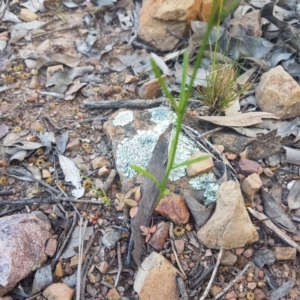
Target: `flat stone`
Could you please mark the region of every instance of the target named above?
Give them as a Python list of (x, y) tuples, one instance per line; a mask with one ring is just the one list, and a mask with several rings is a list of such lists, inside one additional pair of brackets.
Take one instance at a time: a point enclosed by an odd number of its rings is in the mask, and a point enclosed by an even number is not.
[(211, 296), (215, 297), (217, 295), (221, 292), (222, 292), (222, 288), (218, 286), (213, 285), (210, 290), (209, 292)]
[(180, 239), (181, 240), (175, 240), (174, 243), (176, 249), (178, 254), (180, 254), (184, 251), (184, 247), (185, 245), (184, 240)]
[(278, 66), (266, 72), (261, 76), (260, 82), (256, 89), (256, 94), (257, 103), (261, 111), (273, 113), (274, 114), (282, 119), (289, 119), (294, 118), (300, 115), (300, 102), (298, 101), (300, 97), (300, 87), (298, 83), (284, 70), (282, 66)]
[(38, 16), (38, 15), (28, 9), (22, 8), (19, 16), (20, 19), (26, 22), (30, 22), (32, 21), (37, 20)]
[(258, 285), (254, 282), (250, 282), (247, 284), (247, 288), (251, 290), (254, 290), (257, 286)]
[(197, 153), (190, 158), (190, 160), (202, 157), (207, 157), (205, 160), (200, 161), (187, 166), (186, 168), (187, 174), (188, 177), (191, 178), (208, 172), (211, 171), (214, 166), (214, 164), (213, 160), (211, 156), (208, 157), (207, 153)]
[(256, 173), (254, 173), (245, 178), (245, 179), (242, 184), (242, 190), (245, 194), (248, 199), (252, 201), (254, 200), (254, 197), (261, 188), (262, 186), (262, 182), (259, 175)]
[(257, 241), (259, 238), (255, 228), (252, 223), (245, 207), (239, 184), (233, 181), (228, 181), (220, 185), (217, 194), (217, 199), (216, 210), (208, 221), (200, 229), (197, 234), (199, 241), (207, 247), (217, 249), (221, 247), (228, 249), (243, 247), (247, 244), (251, 244)]
[(100, 273), (105, 274), (107, 273), (109, 266), (108, 262), (104, 261), (102, 263), (101, 261), (98, 267), (97, 265), (97, 267), (100, 272)]
[[(78, 266), (79, 259), (79, 255), (76, 255), (71, 258), (69, 266), (72, 268), (74, 268)], [(82, 259), (82, 264), (85, 260), (85, 254), (83, 254)]]
[(260, 174), (262, 173), (262, 169), (260, 165), (255, 161), (243, 158), (244, 159), (240, 159), (239, 164), (240, 171), (243, 175), (248, 176), (254, 173)]
[(134, 289), (138, 294), (140, 300), (161, 299), (170, 299), (174, 300), (179, 299), (179, 292), (177, 287), (176, 276), (179, 272), (169, 261), (160, 254), (152, 252), (143, 262), (138, 270), (134, 284)]
[(69, 141), (68, 145), (67, 143), (66, 150), (71, 151), (75, 151), (79, 150), (80, 146), (80, 139), (78, 138), (73, 139), (70, 143)]
[(152, 235), (149, 241), (149, 243), (155, 250), (160, 251), (163, 249), (164, 244), (166, 241), (169, 235), (170, 222), (161, 222), (157, 224), (156, 230)]
[(51, 174), (50, 173), (47, 169), (43, 169), (42, 171), (42, 175), (43, 179), (51, 178)]
[(105, 95), (103, 96), (108, 96), (112, 94), (113, 93), (113, 89), (112, 86), (109, 86), (104, 84), (100, 84), (99, 86), (101, 94)]
[(134, 83), (138, 81), (139, 80), (138, 77), (131, 75), (127, 74), (125, 77), (125, 81), (123, 81), (127, 84)]
[(73, 300), (74, 290), (65, 284), (63, 283), (54, 283), (46, 288), (43, 292), (42, 295), (47, 299), (52, 300)]
[(296, 258), (296, 253), (297, 255), (296, 248), (288, 247), (275, 247), (275, 256), (278, 262), (279, 261), (294, 261)]
[[(234, 27), (238, 27), (237, 30), (240, 26), (244, 30), (247, 36), (255, 36), (259, 37), (262, 35), (261, 24), (261, 17), (260, 10), (253, 10), (253, 11), (244, 15), (240, 18), (236, 18), (231, 20), (230, 24)], [(232, 33), (232, 29), (230, 29), (231, 34)]]
[(154, 99), (160, 97), (162, 94), (161, 88), (159, 83), (157, 79), (155, 78), (144, 83), (139, 89), (138, 93), (141, 98), (146, 99)]
[(222, 132), (217, 132), (213, 133), (211, 137), (213, 144), (223, 145), (225, 149), (224, 150), (231, 153), (238, 155), (245, 150), (245, 148), (253, 142), (254, 140), (253, 138), (249, 138), (241, 135), (237, 133), (231, 133), (220, 131)]
[[(237, 260), (237, 256), (230, 251), (224, 251), (223, 255), (221, 259), (221, 265), (229, 266), (233, 266), (236, 262)], [(218, 254), (217, 253), (215, 257), (217, 258)]]
[(56, 239), (50, 238), (47, 242), (45, 252), (48, 256), (53, 257), (56, 251), (57, 247), (57, 241)]
[(64, 274), (63, 267), (61, 262), (59, 262), (56, 264), (55, 271), (55, 276), (60, 278), (64, 276)]
[(179, 225), (184, 224), (188, 222), (190, 216), (185, 199), (184, 197), (173, 193), (172, 193), (166, 197), (162, 198), (158, 205), (156, 206), (155, 211), (162, 215), (170, 218), (174, 223)]
[(109, 161), (104, 157), (97, 157), (92, 160), (92, 166), (93, 170), (95, 170), (105, 166), (109, 164)]
[(255, 288), (253, 292), (254, 292), (254, 296), (255, 300), (262, 300), (266, 299), (266, 295), (264, 293), (261, 289)]
[(253, 258), (253, 261), (257, 267), (261, 268), (262, 267), (265, 265), (272, 265), (275, 261), (276, 260), (274, 252), (268, 249), (263, 249), (265, 250), (260, 250), (256, 252)]
[(114, 288), (110, 290), (106, 296), (107, 299), (110, 300), (121, 300), (121, 297), (116, 288)]
[(51, 228), (50, 223), (46, 215), (41, 212), (36, 213), (26, 214), (17, 214), (1, 218), (0, 219), (1, 236), (0, 241), (0, 268), (1, 272), (0, 281), (0, 296), (3, 296), (17, 285), (19, 281), (25, 278), (32, 273), (33, 268), (38, 264), (41, 265), (46, 262), (47, 256), (45, 253), (45, 245), (50, 236), (49, 232)]
[(236, 160), (238, 157), (238, 155), (236, 154), (230, 153), (226, 153), (228, 154), (225, 154), (227, 159), (230, 161)]

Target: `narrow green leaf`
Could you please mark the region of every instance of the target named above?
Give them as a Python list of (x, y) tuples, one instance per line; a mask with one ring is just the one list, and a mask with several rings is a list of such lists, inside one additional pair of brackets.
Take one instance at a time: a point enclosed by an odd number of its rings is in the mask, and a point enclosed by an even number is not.
[(185, 166), (188, 166), (195, 163), (203, 161), (209, 158), (211, 156), (207, 155), (205, 156), (199, 157), (194, 159), (188, 160), (179, 164), (176, 165), (171, 168), (174, 169)]
[(180, 100), (179, 111), (183, 113), (185, 112), (185, 110), (188, 100), (186, 97), (186, 82), (188, 67), (188, 53), (186, 50), (183, 55), (183, 68), (181, 84), (180, 95)]
[(161, 185), (155, 176), (141, 167), (140, 167), (136, 165), (130, 165), (130, 169), (131, 168), (135, 171), (147, 177), (153, 181), (157, 185), (160, 190), (161, 186)]
[(163, 91), (171, 103), (175, 111), (179, 110), (178, 109), (176, 102), (172, 95), (168, 89), (168, 88), (165, 81), (162, 76), (161, 72), (155, 61), (152, 59), (150, 60), (152, 68), (152, 69), (154, 73), (157, 78), (160, 85)]

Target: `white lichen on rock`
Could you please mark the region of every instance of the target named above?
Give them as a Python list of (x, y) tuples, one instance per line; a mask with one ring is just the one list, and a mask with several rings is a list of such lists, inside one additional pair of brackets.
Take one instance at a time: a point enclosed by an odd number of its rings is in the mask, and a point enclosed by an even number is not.
[(204, 198), (205, 196), (205, 202), (206, 206), (208, 204), (216, 201), (216, 194), (219, 187), (219, 183), (213, 182), (215, 179), (214, 174), (210, 172), (211, 173), (206, 173), (199, 176), (193, 178), (189, 180), (189, 184), (195, 189), (199, 190), (201, 189), (205, 189)]
[(133, 121), (134, 116), (132, 111), (128, 110), (126, 111), (122, 111), (117, 115), (113, 121), (113, 125), (116, 126), (124, 126), (128, 124)]

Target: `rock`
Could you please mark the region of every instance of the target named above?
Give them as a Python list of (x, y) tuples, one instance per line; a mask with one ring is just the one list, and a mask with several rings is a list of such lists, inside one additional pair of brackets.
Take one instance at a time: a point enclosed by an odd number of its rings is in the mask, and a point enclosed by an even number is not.
[(184, 224), (188, 222), (190, 216), (186, 203), (185, 198), (182, 196), (177, 195), (177, 194), (172, 193), (166, 197), (162, 198), (158, 205), (156, 206), (155, 211), (164, 216), (166, 216), (170, 218), (174, 223), (179, 225)]
[(36, 20), (38, 17), (38, 15), (28, 9), (23, 9), (22, 7), (19, 17), (20, 19), (26, 22), (30, 22)]
[(93, 170), (99, 169), (100, 168), (109, 164), (109, 161), (104, 157), (97, 157), (93, 159), (92, 162), (92, 166)]
[(118, 292), (116, 288), (114, 288), (110, 290), (106, 296), (107, 299), (110, 300), (121, 300), (121, 297)]
[(274, 252), (268, 249), (263, 249), (265, 250), (260, 250), (256, 252), (254, 256), (253, 261), (256, 266), (260, 268), (264, 266), (265, 265), (271, 265), (275, 262), (276, 258), (275, 257)]
[(234, 27), (230, 29), (230, 34), (231, 32), (234, 36), (235, 27), (237, 27), (237, 30), (241, 30), (239, 28), (241, 27), (243, 31), (245, 31), (246, 35), (259, 37), (262, 35), (261, 24), (261, 19), (260, 10), (253, 10), (253, 11), (244, 15), (240, 18), (236, 18), (231, 20), (230, 24)]
[[(69, 267), (74, 268), (78, 266), (79, 259), (79, 255), (76, 255), (72, 257), (70, 261)], [(87, 255), (83, 254), (82, 257), (82, 264), (83, 264), (85, 260), (85, 256)]]
[(42, 294), (46, 299), (51, 300), (73, 300), (74, 290), (63, 283), (54, 283), (46, 288), (43, 292)]
[(188, 178), (192, 178), (197, 176), (208, 172), (211, 171), (214, 166), (214, 164), (213, 160), (211, 156), (208, 157), (207, 153), (198, 153), (194, 155), (189, 159), (191, 160), (202, 157), (207, 157), (205, 160), (200, 161), (187, 166), (186, 169)]
[(104, 166), (100, 168), (98, 172), (98, 176), (100, 177), (104, 177), (109, 175), (110, 171), (109, 170), (106, 166)]
[(102, 239), (103, 246), (109, 249), (113, 249), (116, 245), (119, 240), (120, 240), (121, 236), (121, 234), (119, 230), (116, 230), (112, 228), (107, 228), (105, 233)]
[(228, 300), (232, 299), (232, 300), (237, 298), (237, 296), (234, 292), (230, 292), (226, 294), (225, 299)]
[(0, 218), (1, 237), (0, 240), (0, 268), (1, 272), (0, 281), (0, 296), (4, 295), (16, 286), (18, 282), (32, 273), (33, 267), (38, 264), (41, 265), (46, 262), (47, 256), (44, 251), (46, 242), (50, 236), (49, 232), (51, 227), (47, 217), (41, 212), (37, 213), (25, 214), (18, 214)]
[(64, 276), (64, 274), (63, 267), (61, 262), (58, 262), (55, 268), (55, 276), (56, 276), (60, 278)]
[(279, 261), (294, 261), (296, 258), (296, 253), (297, 255), (296, 248), (288, 247), (275, 247), (275, 256), (278, 262)]
[(282, 119), (287, 119), (294, 118), (300, 115), (300, 103), (298, 100), (300, 97), (300, 87), (298, 83), (284, 70), (282, 66), (278, 66), (273, 68), (261, 76), (260, 82), (256, 89), (256, 95), (257, 103), (261, 111), (273, 113), (274, 114)]
[(218, 201), (217, 199), (216, 209), (211, 218), (200, 229), (197, 234), (199, 241), (209, 248), (219, 249), (221, 247), (228, 249), (243, 247), (247, 244), (254, 243), (259, 238), (255, 228), (252, 223), (245, 207), (239, 184), (233, 181), (228, 181), (220, 185), (217, 194)]
[(42, 178), (44, 179), (51, 178), (51, 176), (50, 172), (46, 169), (42, 169)]
[(252, 257), (252, 256), (254, 252), (253, 248), (250, 248), (248, 249), (243, 252), (243, 256), (246, 258), (248, 258)]
[(71, 151), (75, 151), (79, 150), (80, 146), (80, 140), (79, 138), (75, 138), (75, 139), (71, 141), (71, 142), (67, 144), (66, 150)]
[(253, 138), (249, 138), (236, 133), (231, 133), (220, 131), (222, 132), (217, 132), (213, 133), (211, 137), (213, 144), (217, 144), (225, 146), (224, 147), (226, 152), (228, 152), (239, 155), (250, 143), (254, 141), (254, 139)]
[(176, 278), (176, 274), (179, 274), (178, 270), (166, 259), (162, 255), (155, 252), (152, 252), (143, 262), (137, 273), (136, 278), (134, 284), (134, 290), (138, 293), (140, 300), (145, 300), (170, 299), (174, 300), (179, 299), (179, 292), (177, 286)]
[(254, 197), (259, 190), (260, 190), (262, 186), (262, 182), (259, 175), (256, 173), (254, 173), (245, 178), (245, 179), (242, 184), (242, 190), (245, 194), (248, 199), (252, 201), (254, 200)]
[(184, 247), (185, 245), (184, 240), (180, 239), (181, 240), (175, 240), (174, 243), (176, 249), (178, 254), (180, 254), (184, 251)]
[[(232, 253), (231, 251), (224, 251), (221, 261), (221, 265), (229, 266), (233, 266), (236, 262), (237, 260), (237, 256)], [(215, 256), (217, 259), (218, 254), (216, 254)]]
[(215, 297), (217, 295), (221, 292), (222, 292), (222, 288), (218, 286), (213, 285), (210, 290), (209, 292), (211, 296)]
[(125, 77), (125, 81), (123, 81), (127, 84), (134, 83), (138, 81), (139, 80), (138, 77), (131, 75), (127, 74)]
[(139, 96), (143, 99), (154, 99), (160, 97), (162, 93), (160, 85), (157, 79), (155, 78), (150, 80), (145, 83), (140, 87), (138, 92)]
[(157, 227), (155, 232), (154, 232), (149, 241), (149, 243), (155, 250), (160, 251), (163, 249), (164, 244), (166, 241), (169, 235), (170, 222), (161, 222), (157, 224)]
[(255, 288), (254, 291), (254, 298), (257, 300), (262, 300), (266, 299), (266, 295), (264, 293), (261, 289)]
[(97, 266), (97, 267), (100, 272), (100, 273), (105, 274), (107, 273), (109, 266), (108, 262), (104, 261), (100, 262), (99, 266)]
[(254, 290), (256, 288), (257, 284), (254, 282), (250, 282), (247, 284), (247, 288), (251, 290)]
[(101, 95), (102, 93), (104, 96), (108, 96), (112, 94), (113, 92), (113, 88), (110, 86), (108, 86), (104, 84), (100, 84), (99, 87)]
[(248, 176), (254, 173), (260, 174), (262, 173), (262, 169), (260, 165), (256, 162), (252, 160), (246, 159), (240, 159), (239, 164), (240, 171), (243, 175)]
[(226, 158), (230, 161), (232, 161), (236, 159), (237, 159), (238, 155), (236, 154), (231, 153), (227, 153), (226, 155), (225, 153)]
[(274, 154), (273, 154), (265, 158), (264, 160), (267, 165), (271, 167), (274, 167), (280, 164), (281, 162), (281, 157), (280, 153), (276, 153)]
[(57, 247), (57, 240), (52, 238), (50, 238), (47, 243), (46, 246), (45, 252), (48, 256), (53, 257), (56, 251)]
[(0, 300), (13, 300), (13, 298), (9, 296), (5, 296), (7, 297), (0, 297)]

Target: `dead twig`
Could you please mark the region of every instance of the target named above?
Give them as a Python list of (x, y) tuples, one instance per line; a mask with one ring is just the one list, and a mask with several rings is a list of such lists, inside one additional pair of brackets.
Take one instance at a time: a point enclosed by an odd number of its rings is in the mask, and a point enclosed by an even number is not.
[(169, 103), (167, 99), (165, 98), (160, 98), (162, 99), (152, 100), (145, 100), (139, 99), (135, 100), (119, 101), (112, 100), (93, 102), (84, 101), (84, 106), (85, 108), (94, 109), (109, 109), (130, 108), (150, 108), (159, 106), (163, 104)]
[(117, 171), (114, 169), (113, 168), (110, 172), (109, 176), (108, 176), (103, 188), (104, 191), (107, 192), (111, 186), (114, 181), (117, 174)]
[(184, 300), (189, 300), (189, 299), (185, 286), (183, 279), (179, 274), (176, 274), (176, 277), (177, 285), (179, 289), (181, 295), (181, 299)]
[(0, 191), (0, 196), (5, 196), (14, 195), (15, 193), (15, 189), (11, 190), (3, 191)]
[(253, 216), (257, 219), (262, 221), (264, 225), (274, 232), (275, 234), (288, 244), (293, 247), (296, 248), (297, 251), (300, 252), (300, 246), (295, 242), (287, 235), (283, 232), (270, 220), (268, 218), (265, 214), (261, 213), (260, 213), (249, 207), (248, 206), (248, 210), (251, 214)]
[(203, 294), (200, 299), (201, 300), (205, 300), (207, 295), (208, 295), (209, 291), (210, 290), (214, 280), (217, 273), (217, 271), (221, 261), (223, 255), (224, 249), (225, 248), (221, 247), (220, 250), (215, 267), (214, 268), (212, 275), (206, 288)]
[(227, 285), (220, 293), (216, 295), (215, 299), (219, 299), (221, 297), (236, 283), (242, 276), (247, 270), (249, 267), (253, 265), (252, 261), (251, 263), (250, 261), (243, 269), (236, 277), (236, 278)]
[(118, 287), (117, 286), (119, 282), (120, 277), (122, 270), (122, 264), (121, 255), (120, 242), (118, 242), (117, 245), (117, 251), (118, 267), (118, 271), (114, 286), (114, 287)]
[(186, 277), (186, 275), (179, 261), (177, 252), (175, 246), (174, 241), (175, 237), (174, 239), (173, 228), (173, 224), (172, 222), (170, 223), (169, 232), (170, 239), (172, 250), (174, 255), (179, 269), (182, 274), (184, 280)]

